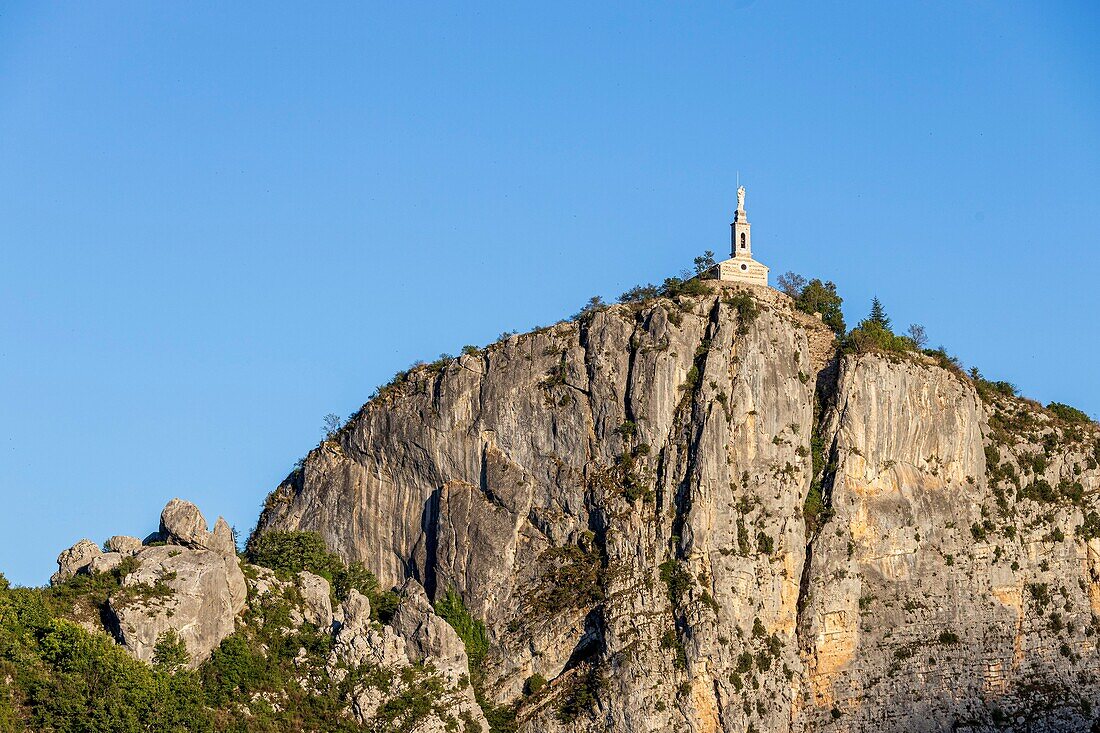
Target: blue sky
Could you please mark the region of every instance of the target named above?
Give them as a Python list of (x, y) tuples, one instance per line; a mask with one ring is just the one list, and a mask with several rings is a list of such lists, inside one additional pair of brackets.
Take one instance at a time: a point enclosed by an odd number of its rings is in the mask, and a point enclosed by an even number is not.
[(777, 274), (791, 270), (836, 281), (854, 323), (877, 293), (897, 325), (922, 322), (933, 341), (1038, 399), (1063, 401), (1100, 414), (1100, 294), (1100, 6), (1095, 3), (911, 2), (792, 3), (760, 0), (736, 3), (554, 4), (5, 3), (0, 9), (0, 552), (0, 569), (19, 584), (45, 583), (57, 552), (80, 538), (151, 532), (166, 501), (180, 495), (248, 532), (265, 495), (320, 437), (322, 415), (356, 411), (376, 386), (412, 362), (568, 316), (594, 293), (611, 299), (632, 285), (676, 273), (702, 251), (726, 249), (737, 171), (747, 186), (755, 254)]

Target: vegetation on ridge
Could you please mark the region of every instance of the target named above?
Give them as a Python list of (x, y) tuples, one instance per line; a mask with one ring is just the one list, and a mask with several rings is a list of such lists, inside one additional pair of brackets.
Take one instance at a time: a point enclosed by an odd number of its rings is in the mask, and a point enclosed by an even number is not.
[(244, 556), (250, 563), (271, 569), (282, 579), (287, 579), (300, 572), (307, 571), (324, 578), (329, 581), (334, 600), (340, 602), (346, 599), (352, 588), (369, 598), (372, 617), (386, 623), (392, 616), (398, 602), (396, 594), (391, 591), (383, 591), (375, 577), (358, 562), (347, 564), (337, 555), (329, 551), (321, 535), (315, 532), (297, 531), (269, 531), (250, 537)]

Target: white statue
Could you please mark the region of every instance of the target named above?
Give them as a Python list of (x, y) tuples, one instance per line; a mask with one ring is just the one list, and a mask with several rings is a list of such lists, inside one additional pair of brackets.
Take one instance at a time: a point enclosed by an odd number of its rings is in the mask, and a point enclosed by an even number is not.
[(739, 186), (737, 190), (737, 210), (744, 210), (745, 190), (745, 186)]

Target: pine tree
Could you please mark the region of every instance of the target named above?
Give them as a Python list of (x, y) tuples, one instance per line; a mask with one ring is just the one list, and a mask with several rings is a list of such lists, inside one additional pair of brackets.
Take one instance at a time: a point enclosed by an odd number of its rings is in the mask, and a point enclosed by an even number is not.
[(868, 322), (876, 324), (887, 330), (890, 330), (890, 319), (886, 314), (883, 306), (877, 297), (873, 297), (871, 312), (868, 318)]

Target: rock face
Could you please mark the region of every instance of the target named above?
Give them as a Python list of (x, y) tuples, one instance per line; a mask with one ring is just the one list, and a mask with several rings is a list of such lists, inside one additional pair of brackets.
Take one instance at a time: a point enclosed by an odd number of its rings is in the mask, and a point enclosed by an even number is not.
[[(405, 588), (409, 614), (453, 589), (488, 630), (490, 649), (484, 665), (485, 693), (499, 703), (518, 702), (521, 731), (849, 731), (983, 729), (1004, 724), (1034, 730), (1079, 730), (1099, 703), (1096, 613), (1100, 612), (1100, 529), (1093, 493), (1100, 488), (1100, 445), (1094, 426), (1069, 427), (1036, 408), (918, 356), (829, 356), (829, 331), (772, 290), (718, 285), (713, 295), (611, 307), (574, 322), (511, 338), (480, 353), (416, 369), (386, 388), (270, 495), (257, 530), (317, 530), (345, 558), (364, 562), (388, 586), (417, 582)], [(410, 657), (450, 658), (454, 646), (439, 627), (417, 625), (399, 611), (394, 623)], [(387, 648), (381, 636), (361, 654)]]
[(95, 558), (102, 554), (99, 546), (87, 539), (83, 539), (64, 551), (57, 557), (58, 571), (51, 578), (51, 584), (55, 584), (71, 578), (79, 572), (86, 569)]
[(322, 577), (304, 571), (298, 574), (296, 585), (301, 596), (303, 609), (301, 613), (302, 620), (322, 629), (327, 629), (331, 627), (333, 622), (333, 611), (330, 596), (330, 587), (328, 582)]
[(423, 589), (415, 579), (408, 579), (401, 590), (402, 601), (394, 617), (392, 625), (395, 632), (405, 639), (406, 652), (412, 662), (422, 662), (428, 660), (452, 684), (457, 684), (462, 676), (469, 674), (469, 662), (464, 644), (452, 627), (435, 613)]
[(138, 659), (151, 662), (157, 640), (168, 630), (174, 630), (185, 643), (193, 666), (197, 666), (234, 629), (237, 616), (244, 608), (247, 592), (243, 575), (235, 557), (229, 558), (208, 550), (194, 550), (171, 545), (146, 548), (136, 556), (139, 562), (138, 568), (123, 578), (121, 591), (109, 598), (109, 608), (119, 640)]
[(174, 498), (163, 511), (159, 536), (164, 545), (144, 547), (134, 545), (135, 538), (111, 537), (108, 545), (128, 552), (111, 552), (95, 558), (89, 566), (93, 572), (105, 572), (119, 567), (124, 555), (131, 556), (136, 568), (122, 576), (120, 590), (109, 598), (107, 608), (108, 622), (119, 641), (139, 660), (152, 661), (156, 643), (167, 631), (174, 631), (185, 642), (192, 668), (205, 660), (224, 638), (234, 631), (238, 617), (245, 607), (247, 588), (228, 526), (220, 517), (213, 533), (206, 530), (206, 520), (195, 505)]

